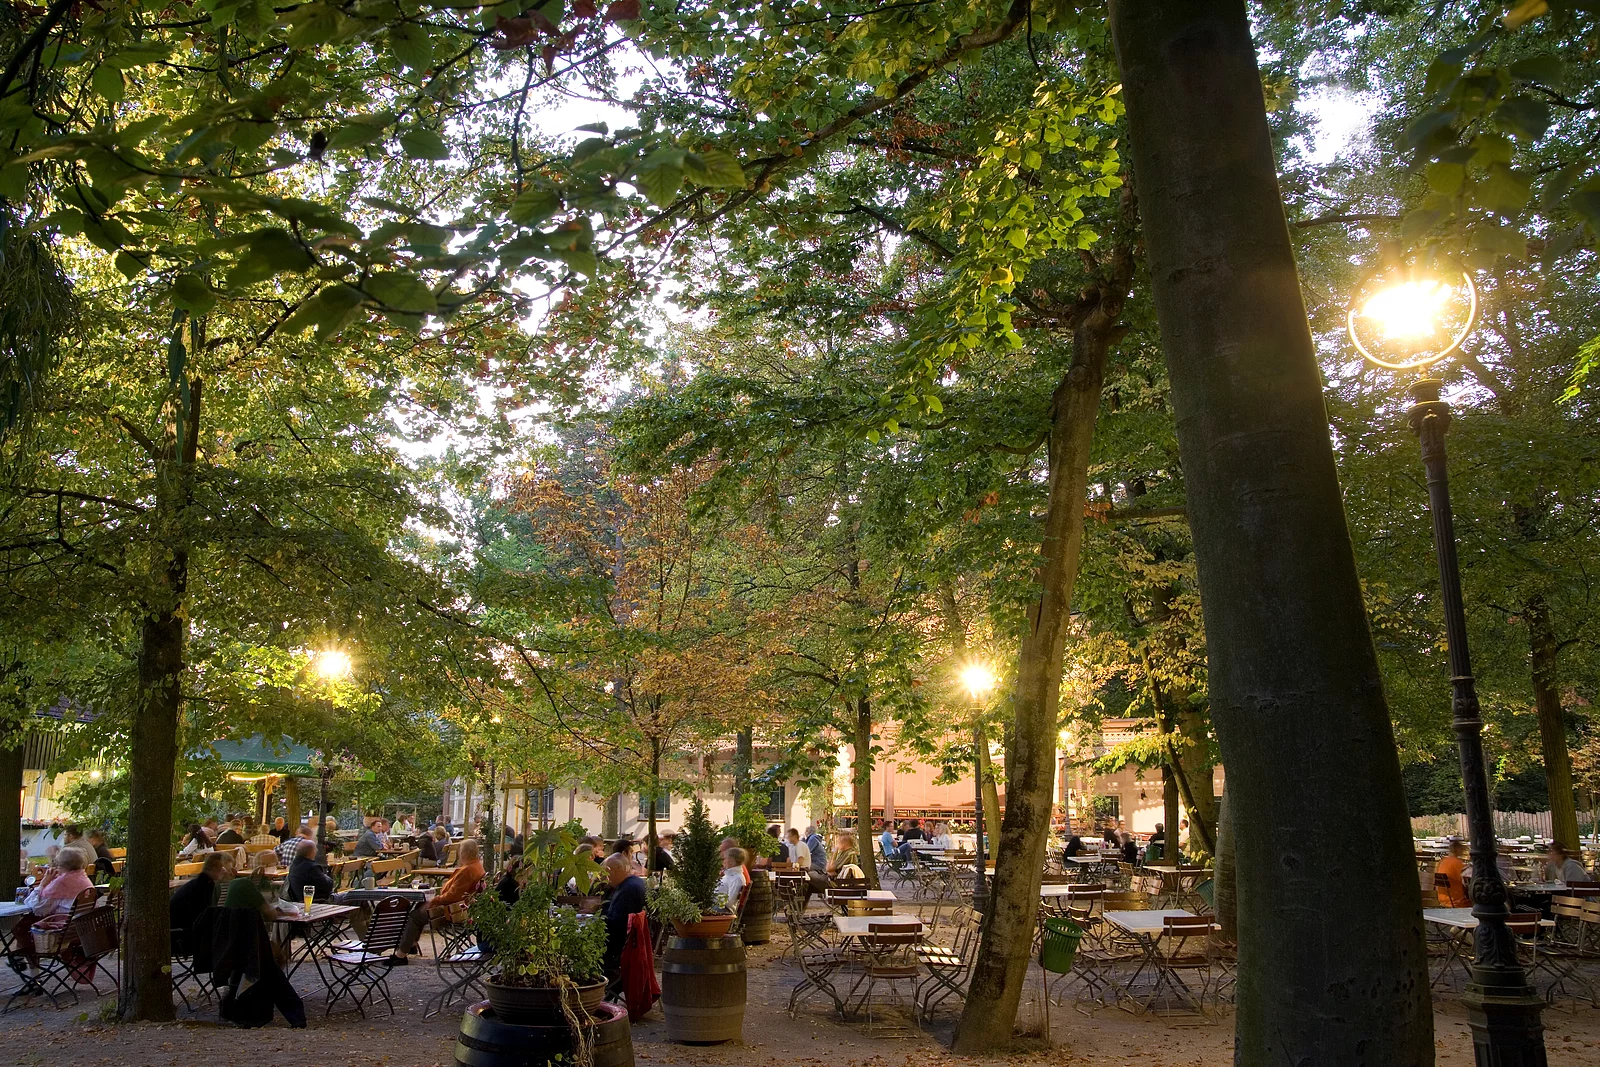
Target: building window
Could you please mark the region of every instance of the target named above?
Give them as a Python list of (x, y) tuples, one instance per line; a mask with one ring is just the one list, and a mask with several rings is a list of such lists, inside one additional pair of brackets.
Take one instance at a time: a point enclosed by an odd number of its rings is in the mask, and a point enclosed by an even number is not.
[(534, 820), (544, 817), (546, 819), (553, 819), (554, 815), (555, 793), (554, 787), (549, 787), (542, 792), (535, 790), (529, 790), (529, 817)]
[[(657, 820), (670, 818), (670, 794), (664, 792), (656, 798), (654, 814)], [(648, 821), (651, 815), (649, 798), (642, 793), (639, 797), (639, 820)]]
[(779, 784), (768, 795), (764, 809), (764, 813), (768, 818), (781, 820), (786, 814), (785, 796), (786, 792), (785, 786)]

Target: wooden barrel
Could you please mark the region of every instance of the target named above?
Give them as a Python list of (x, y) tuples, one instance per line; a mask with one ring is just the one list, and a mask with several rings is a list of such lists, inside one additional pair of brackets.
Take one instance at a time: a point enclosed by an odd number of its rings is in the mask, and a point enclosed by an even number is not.
[[(573, 1046), (573, 1035), (565, 1023), (557, 1026), (527, 1026), (504, 1023), (497, 1019), (487, 1000), (468, 1007), (462, 1018), (455, 1053), (455, 1063), (460, 1067), (542, 1067), (570, 1056)], [(594, 1067), (634, 1067), (631, 1027), (625, 1007), (603, 1002), (592, 1013), (598, 1021), (594, 1029), (592, 1056)]]
[(764, 944), (771, 940), (771, 934), (774, 900), (773, 880), (771, 874), (764, 870), (751, 871), (751, 882), (741, 923), (741, 939), (745, 945)]
[(741, 1039), (746, 999), (746, 970), (744, 946), (738, 937), (729, 936), (715, 939), (671, 937), (663, 957), (661, 1000), (666, 1019), (667, 1040), (693, 1044), (709, 1044)]

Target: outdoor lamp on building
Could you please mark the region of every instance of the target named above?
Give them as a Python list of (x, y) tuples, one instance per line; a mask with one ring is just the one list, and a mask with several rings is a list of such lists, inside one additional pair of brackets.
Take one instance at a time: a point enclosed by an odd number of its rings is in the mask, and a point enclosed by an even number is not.
[(1476, 926), (1471, 980), (1464, 994), (1478, 1067), (1512, 1064), (1540, 1067), (1546, 1063), (1541, 1016), (1542, 1000), (1528, 983), (1507, 925), (1508, 892), (1496, 862), (1498, 846), (1483, 754), (1481, 715), (1470, 662), (1449, 490), (1445, 438), (1452, 412), (1440, 393), (1442, 382), (1430, 371), (1462, 346), (1477, 318), (1477, 294), (1469, 274), (1437, 276), (1402, 266), (1369, 276), (1353, 296), (1346, 319), (1349, 336), (1366, 361), (1387, 370), (1420, 375), (1408, 388), (1412, 401), (1407, 422), (1419, 440), (1426, 473), (1433, 538), (1441, 587), (1453, 695), (1452, 714), (1461, 765), (1473, 868), (1470, 892)]
[(993, 672), (983, 664), (974, 662), (965, 667), (961, 673), (961, 681), (973, 700), (975, 717), (974, 727), (975, 811), (975, 870), (974, 904), (978, 906), (986, 901), (987, 895), (984, 835), (983, 784), (983, 754), (979, 748), (984, 742), (979, 723), (983, 704), (997, 682)]

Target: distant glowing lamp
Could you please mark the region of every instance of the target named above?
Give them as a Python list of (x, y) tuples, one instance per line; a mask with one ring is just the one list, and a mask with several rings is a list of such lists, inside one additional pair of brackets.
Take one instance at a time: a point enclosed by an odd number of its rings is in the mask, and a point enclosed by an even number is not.
[(316, 653), (314, 664), (317, 675), (327, 681), (339, 681), (347, 678), (352, 674), (353, 665), (351, 656), (345, 651), (338, 649), (325, 649)]
[(960, 676), (962, 683), (974, 700), (980, 700), (992, 690), (996, 683), (995, 675), (985, 666), (974, 662), (963, 669)]

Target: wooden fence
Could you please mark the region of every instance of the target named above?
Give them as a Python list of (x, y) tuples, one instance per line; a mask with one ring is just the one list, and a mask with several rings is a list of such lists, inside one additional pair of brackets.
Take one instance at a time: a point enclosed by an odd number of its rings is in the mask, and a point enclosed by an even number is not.
[[(1496, 811), (1494, 815), (1496, 834), (1502, 838), (1529, 836), (1546, 839), (1551, 838), (1552, 812), (1518, 812)], [(1419, 837), (1452, 836), (1468, 836), (1466, 816), (1462, 814), (1416, 816), (1411, 819), (1413, 835)], [(1577, 819), (1581, 832), (1593, 833), (1600, 812), (1580, 812)]]

